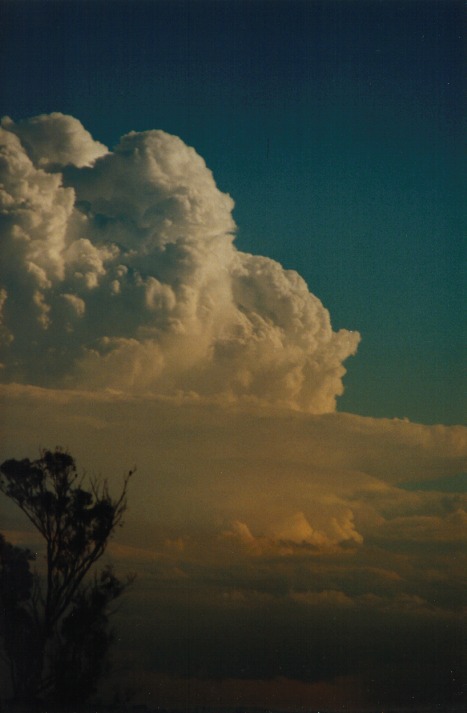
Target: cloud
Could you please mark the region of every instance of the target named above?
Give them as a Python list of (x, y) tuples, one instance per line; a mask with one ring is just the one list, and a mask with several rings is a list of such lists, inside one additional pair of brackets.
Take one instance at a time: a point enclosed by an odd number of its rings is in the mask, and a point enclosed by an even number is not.
[[(118, 492), (124, 472), (136, 465), (124, 524), (108, 551), (118, 572), (135, 571), (138, 576), (118, 613), (116, 649), (125, 660), (115, 676), (121, 683), (144, 670), (156, 688), (148, 688), (158, 700), (157, 677), (188, 677), (204, 690), (214, 684), (226, 701), (232, 701), (228, 680), (244, 681), (245, 689), (265, 692), (281, 676), (310, 696), (337, 677), (350, 676), (368, 697), (367, 707), (373, 709), (391, 669), (391, 679), (406, 681), (399, 705), (415, 696), (417, 701), (444, 700), (457, 689), (465, 599), (465, 517), (467, 497), (464, 493), (399, 488), (397, 484), (433, 480), (437, 484), (466, 469), (467, 428), (424, 426), (401, 421), (378, 420), (337, 413), (316, 415), (255, 404), (219, 403), (219, 399), (190, 394), (164, 395), (57, 389), (15, 384), (0, 386), (4, 418), (0, 457), (35, 457), (39, 447), (59, 443), (68, 448), (84, 471), (108, 479), (111, 492)], [(0, 500), (0, 519), (17, 541), (30, 542), (17, 513), (4, 498)]]
[(277, 554), (281, 556), (300, 555), (304, 548), (316, 553), (326, 553), (337, 549), (341, 546), (363, 544), (363, 538), (355, 528), (353, 512), (349, 509), (335, 504), (331, 511), (326, 507), (326, 503), (320, 498), (320, 512), (316, 513), (322, 524), (320, 529), (315, 529), (302, 511), (295, 512), (280, 518), (278, 522), (271, 522), (266, 528), (266, 534), (254, 536), (246, 523), (237, 520), (233, 522), (231, 528), (223, 533), (224, 537), (243, 546), (254, 555)]
[(89, 132), (85, 130), (80, 121), (72, 117), (57, 112), (46, 115), (41, 115), (15, 122), (9, 117), (2, 118), (2, 126), (19, 137), (23, 147), (35, 166), (46, 169), (57, 169), (70, 165), (80, 167), (92, 164), (99, 157), (107, 153), (108, 149), (101, 143), (93, 140)]
[[(157, 522), (164, 531), (163, 540), (188, 536), (188, 552), (190, 539), (207, 531), (214, 550), (222, 550), (222, 533), (229, 532), (238, 553), (249, 542), (265, 548), (268, 543), (291, 548), (296, 556), (317, 551), (368, 552), (374, 546), (386, 548), (387, 570), (392, 568), (389, 554), (417, 533), (421, 539), (453, 541), (462, 533), (462, 513), (467, 509), (466, 494), (453, 492), (415, 491), (399, 488), (397, 483), (433, 479), (437, 483), (465, 470), (467, 455), (467, 428), (426, 426), (399, 421), (364, 418), (347, 414), (312, 415), (269, 407), (227, 405), (193, 396), (172, 397), (43, 388), (17, 384), (0, 386), (0, 396), (6, 417), (2, 424), (1, 457), (35, 457), (39, 447), (60, 444), (70, 449), (83, 469), (108, 477), (118, 490), (122, 473), (136, 465), (139, 473), (132, 483), (132, 507), (142, 527), (154, 528)], [(381, 567), (377, 554), (369, 567)]]
[(293, 592), (291, 595), (292, 600), (299, 603), (303, 603), (307, 605), (328, 608), (353, 607), (355, 604), (351, 598), (343, 592), (334, 590), (326, 590), (320, 591)]
[[(465, 608), (465, 534), (467, 499), (459, 474), (467, 472), (467, 430), (459, 426), (425, 426), (400, 420), (376, 419), (333, 413), (342, 385), (345, 359), (355, 352), (360, 335), (349, 331), (332, 332), (329, 314), (296, 272), (283, 269), (276, 261), (236, 250), (232, 198), (220, 192), (202, 158), (178, 138), (159, 131), (126, 134), (112, 151), (94, 140), (75, 118), (56, 114), (21, 121), (3, 120), (1, 131), (1, 234), (4, 275), (0, 290), (0, 338), (3, 344), (1, 397), (4, 414), (0, 458), (36, 457), (39, 448), (61, 444), (76, 457), (80, 469), (109, 479), (111, 491), (118, 491), (123, 474), (136, 464), (125, 527), (107, 553), (122, 570), (137, 570), (138, 576), (118, 625), (135, 676), (176, 692), (180, 675), (199, 687), (200, 699), (209, 700), (209, 689), (227, 704), (241, 687), (244, 703), (271, 701), (346, 702), (339, 681), (373, 705), (389, 676), (399, 681), (406, 671), (405, 700), (425, 701), (455, 689), (452, 677), (460, 647), (458, 630)], [(1, 498), (1, 520), (14, 542), (35, 544), (16, 511)]]
[(400, 515), (386, 522), (380, 533), (380, 537), (387, 542), (399, 541), (409, 543), (413, 546), (421, 544), (432, 551), (438, 544), (448, 544), (453, 553), (455, 544), (464, 549), (467, 543), (467, 512), (465, 508), (467, 504), (467, 497), (463, 496), (464, 508), (457, 503), (455, 498), (450, 499), (447, 511), (441, 515), (425, 514)]
[(19, 121), (3, 118), (1, 133), (2, 218), (1, 235), (5, 274), (1, 290), (4, 380), (76, 388), (111, 388), (131, 393), (188, 394), (280, 404), (317, 414), (334, 410), (337, 396), (342, 393), (343, 362), (356, 351), (360, 336), (355, 332), (332, 330), (329, 314), (298, 274), (265, 257), (239, 252), (234, 245), (233, 200), (219, 190), (203, 159), (180, 139), (161, 131), (129, 132), (112, 151), (93, 139), (77, 119), (57, 113)]

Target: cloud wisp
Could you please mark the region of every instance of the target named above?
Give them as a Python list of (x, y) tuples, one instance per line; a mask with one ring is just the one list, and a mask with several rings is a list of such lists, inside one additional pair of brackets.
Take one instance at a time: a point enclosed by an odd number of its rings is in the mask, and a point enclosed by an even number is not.
[(1, 228), (5, 273), (1, 291), (3, 359), (3, 379), (52, 386), (107, 388), (128, 392), (180, 393), (270, 402), (317, 414), (334, 410), (337, 396), (342, 393), (343, 361), (357, 350), (359, 334), (344, 330), (333, 332), (329, 314), (298, 274), (265, 257), (242, 253), (234, 246), (233, 200), (219, 190), (203, 159), (180, 139), (161, 131), (129, 132), (112, 151), (93, 139), (76, 118), (57, 113), (19, 121), (3, 118), (1, 133)]

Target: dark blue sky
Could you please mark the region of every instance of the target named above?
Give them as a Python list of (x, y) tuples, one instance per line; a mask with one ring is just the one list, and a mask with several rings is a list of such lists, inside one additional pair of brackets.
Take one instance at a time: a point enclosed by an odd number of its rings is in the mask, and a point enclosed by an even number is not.
[(266, 255), (299, 272), (330, 310), (333, 326), (359, 330), (363, 339), (357, 357), (347, 362), (346, 393), (339, 401), (339, 409), (375, 416), (408, 416), (412, 421), (454, 423), (464, 420), (462, 344), (464, 340), (463, 241), (465, 222), (462, 206), (463, 167), (461, 156), (465, 58), (464, 3), (447, 0), (347, 2), (216, 1), (158, 2), (8, 0), (2, 4), (1, 57), (2, 112), (16, 119), (57, 110), (78, 117), (95, 138), (111, 146), (127, 131), (160, 128), (180, 136), (204, 157), (221, 189), (230, 193), (236, 202), (239, 249)]

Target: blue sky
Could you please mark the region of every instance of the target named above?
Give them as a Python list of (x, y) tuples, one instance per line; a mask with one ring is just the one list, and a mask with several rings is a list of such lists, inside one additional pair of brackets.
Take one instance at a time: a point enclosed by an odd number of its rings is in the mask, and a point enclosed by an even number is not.
[(463, 2), (279, 2), (273, 1), (157, 2), (71, 2), (7, 2), (3, 4), (2, 111), (16, 120), (44, 112), (59, 111), (78, 117), (95, 138), (112, 147), (126, 131), (159, 128), (179, 136), (205, 158), (220, 188), (234, 197), (238, 249), (268, 256), (299, 272), (331, 313), (333, 327), (359, 330), (363, 336), (357, 357), (347, 362), (346, 390), (338, 409), (367, 415), (407, 417), (420, 422), (460, 423), (465, 415), (462, 394), (463, 297), (463, 236), (461, 137), (462, 132)]

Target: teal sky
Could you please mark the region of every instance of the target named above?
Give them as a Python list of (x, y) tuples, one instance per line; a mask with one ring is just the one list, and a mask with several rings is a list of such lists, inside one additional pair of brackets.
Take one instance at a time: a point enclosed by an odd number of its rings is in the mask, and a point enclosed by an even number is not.
[(283, 2), (277, 1), (157, 2), (5, 1), (2, 8), (1, 55), (2, 113), (17, 119), (57, 110), (78, 117), (95, 138), (111, 146), (127, 131), (160, 128), (177, 135), (203, 155), (220, 188), (234, 197), (238, 249), (270, 257), (299, 272), (330, 311), (334, 328), (359, 330), (363, 337), (357, 356), (347, 362), (346, 390), (338, 409), (370, 416), (405, 417), (424, 423), (459, 423), (464, 421), (463, 318), (463, 236), (466, 221), (462, 209), (463, 166), (460, 151), (463, 128), (463, 3), (448, 0), (423, 2)]

